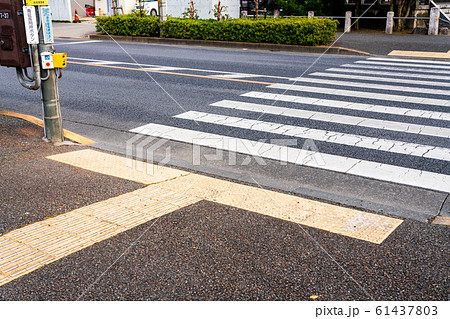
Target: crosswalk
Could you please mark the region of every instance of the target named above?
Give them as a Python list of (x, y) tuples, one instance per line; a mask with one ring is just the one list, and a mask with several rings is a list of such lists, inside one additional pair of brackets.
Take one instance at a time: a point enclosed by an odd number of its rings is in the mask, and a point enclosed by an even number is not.
[[(384, 181), (450, 193), (450, 81), (450, 63), (438, 61), (368, 58), (309, 74), (299, 78), (279, 78), (279, 82), (267, 86), (261, 90), (246, 92), (232, 100), (220, 100), (201, 110), (191, 110), (174, 115), (170, 123), (151, 123), (129, 130), (134, 133), (146, 135), (279, 161)], [(223, 77), (251, 77), (247, 73), (222, 74)]]

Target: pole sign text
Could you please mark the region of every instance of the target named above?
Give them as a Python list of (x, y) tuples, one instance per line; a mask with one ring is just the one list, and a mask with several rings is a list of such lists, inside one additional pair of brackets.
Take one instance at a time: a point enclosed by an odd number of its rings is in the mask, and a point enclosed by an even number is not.
[(0, 12), (0, 19), (10, 19), (10, 16), (11, 18), (10, 12)]
[(25, 27), (27, 42), (29, 44), (38, 44), (39, 42), (38, 30), (35, 7), (33, 6), (24, 6), (23, 8)]
[(50, 7), (46, 6), (42, 6), (41, 8), (40, 6), (41, 13), (41, 17), (42, 27), (44, 38), (44, 42), (45, 44), (54, 43), (52, 24), (51, 12)]

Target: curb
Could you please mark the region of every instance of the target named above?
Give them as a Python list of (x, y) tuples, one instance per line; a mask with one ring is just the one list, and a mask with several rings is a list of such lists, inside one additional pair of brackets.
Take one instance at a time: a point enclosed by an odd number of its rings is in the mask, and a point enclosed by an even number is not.
[[(43, 122), (44, 121), (33, 116), (18, 113), (9, 111), (0, 111), (0, 115), (13, 117), (22, 119), (40, 127), (44, 128)], [(76, 143), (83, 145), (88, 145), (96, 142), (92, 140), (75, 133), (64, 129), (63, 130), (64, 137)]]
[(204, 46), (209, 47), (245, 49), (294, 52), (320, 54), (336, 54), (362, 56), (369, 56), (371, 53), (339, 47), (315, 46), (304, 46), (294, 45), (272, 44), (258, 43), (236, 42), (221, 41), (199, 40), (185, 39), (163, 38), (144, 37), (122, 36), (112, 36), (95, 34), (91, 34), (87, 37), (92, 40), (117, 41), (132, 42), (154, 44), (179, 45)]

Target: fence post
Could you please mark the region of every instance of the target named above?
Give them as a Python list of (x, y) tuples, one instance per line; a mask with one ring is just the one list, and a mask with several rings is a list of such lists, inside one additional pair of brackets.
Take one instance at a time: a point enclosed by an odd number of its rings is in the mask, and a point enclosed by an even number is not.
[(392, 34), (393, 30), (393, 26), (394, 20), (393, 22), (394, 13), (393, 11), (389, 11), (387, 14), (386, 27), (386, 34)]
[(314, 11), (308, 11), (308, 18), (310, 18), (314, 17)]
[(351, 21), (352, 13), (351, 11), (347, 11), (345, 14), (345, 21), (344, 32), (350, 32), (351, 30)]
[(438, 34), (439, 24), (439, 20), (440, 12), (439, 8), (435, 7), (432, 7), (430, 11), (430, 17), (429, 24), (428, 35), (436, 35)]

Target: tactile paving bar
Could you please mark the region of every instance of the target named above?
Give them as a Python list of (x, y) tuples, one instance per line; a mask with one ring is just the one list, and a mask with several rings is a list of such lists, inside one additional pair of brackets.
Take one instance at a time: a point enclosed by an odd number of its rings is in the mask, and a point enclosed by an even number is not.
[[(378, 244), (382, 243), (402, 222), (402, 220), (365, 212), (306, 199), (296, 196), (265, 190), (258, 187), (249, 186), (179, 170), (136, 161), (132, 165), (123, 157), (104, 153), (93, 150), (83, 150), (51, 156), (48, 158), (64, 163), (93, 171), (143, 183), (151, 186), (138, 190), (135, 194), (158, 194), (174, 200), (178, 198), (183, 203), (182, 196), (195, 197), (201, 200), (207, 200), (286, 220)], [(167, 194), (161, 194), (162, 190), (167, 190)]]

